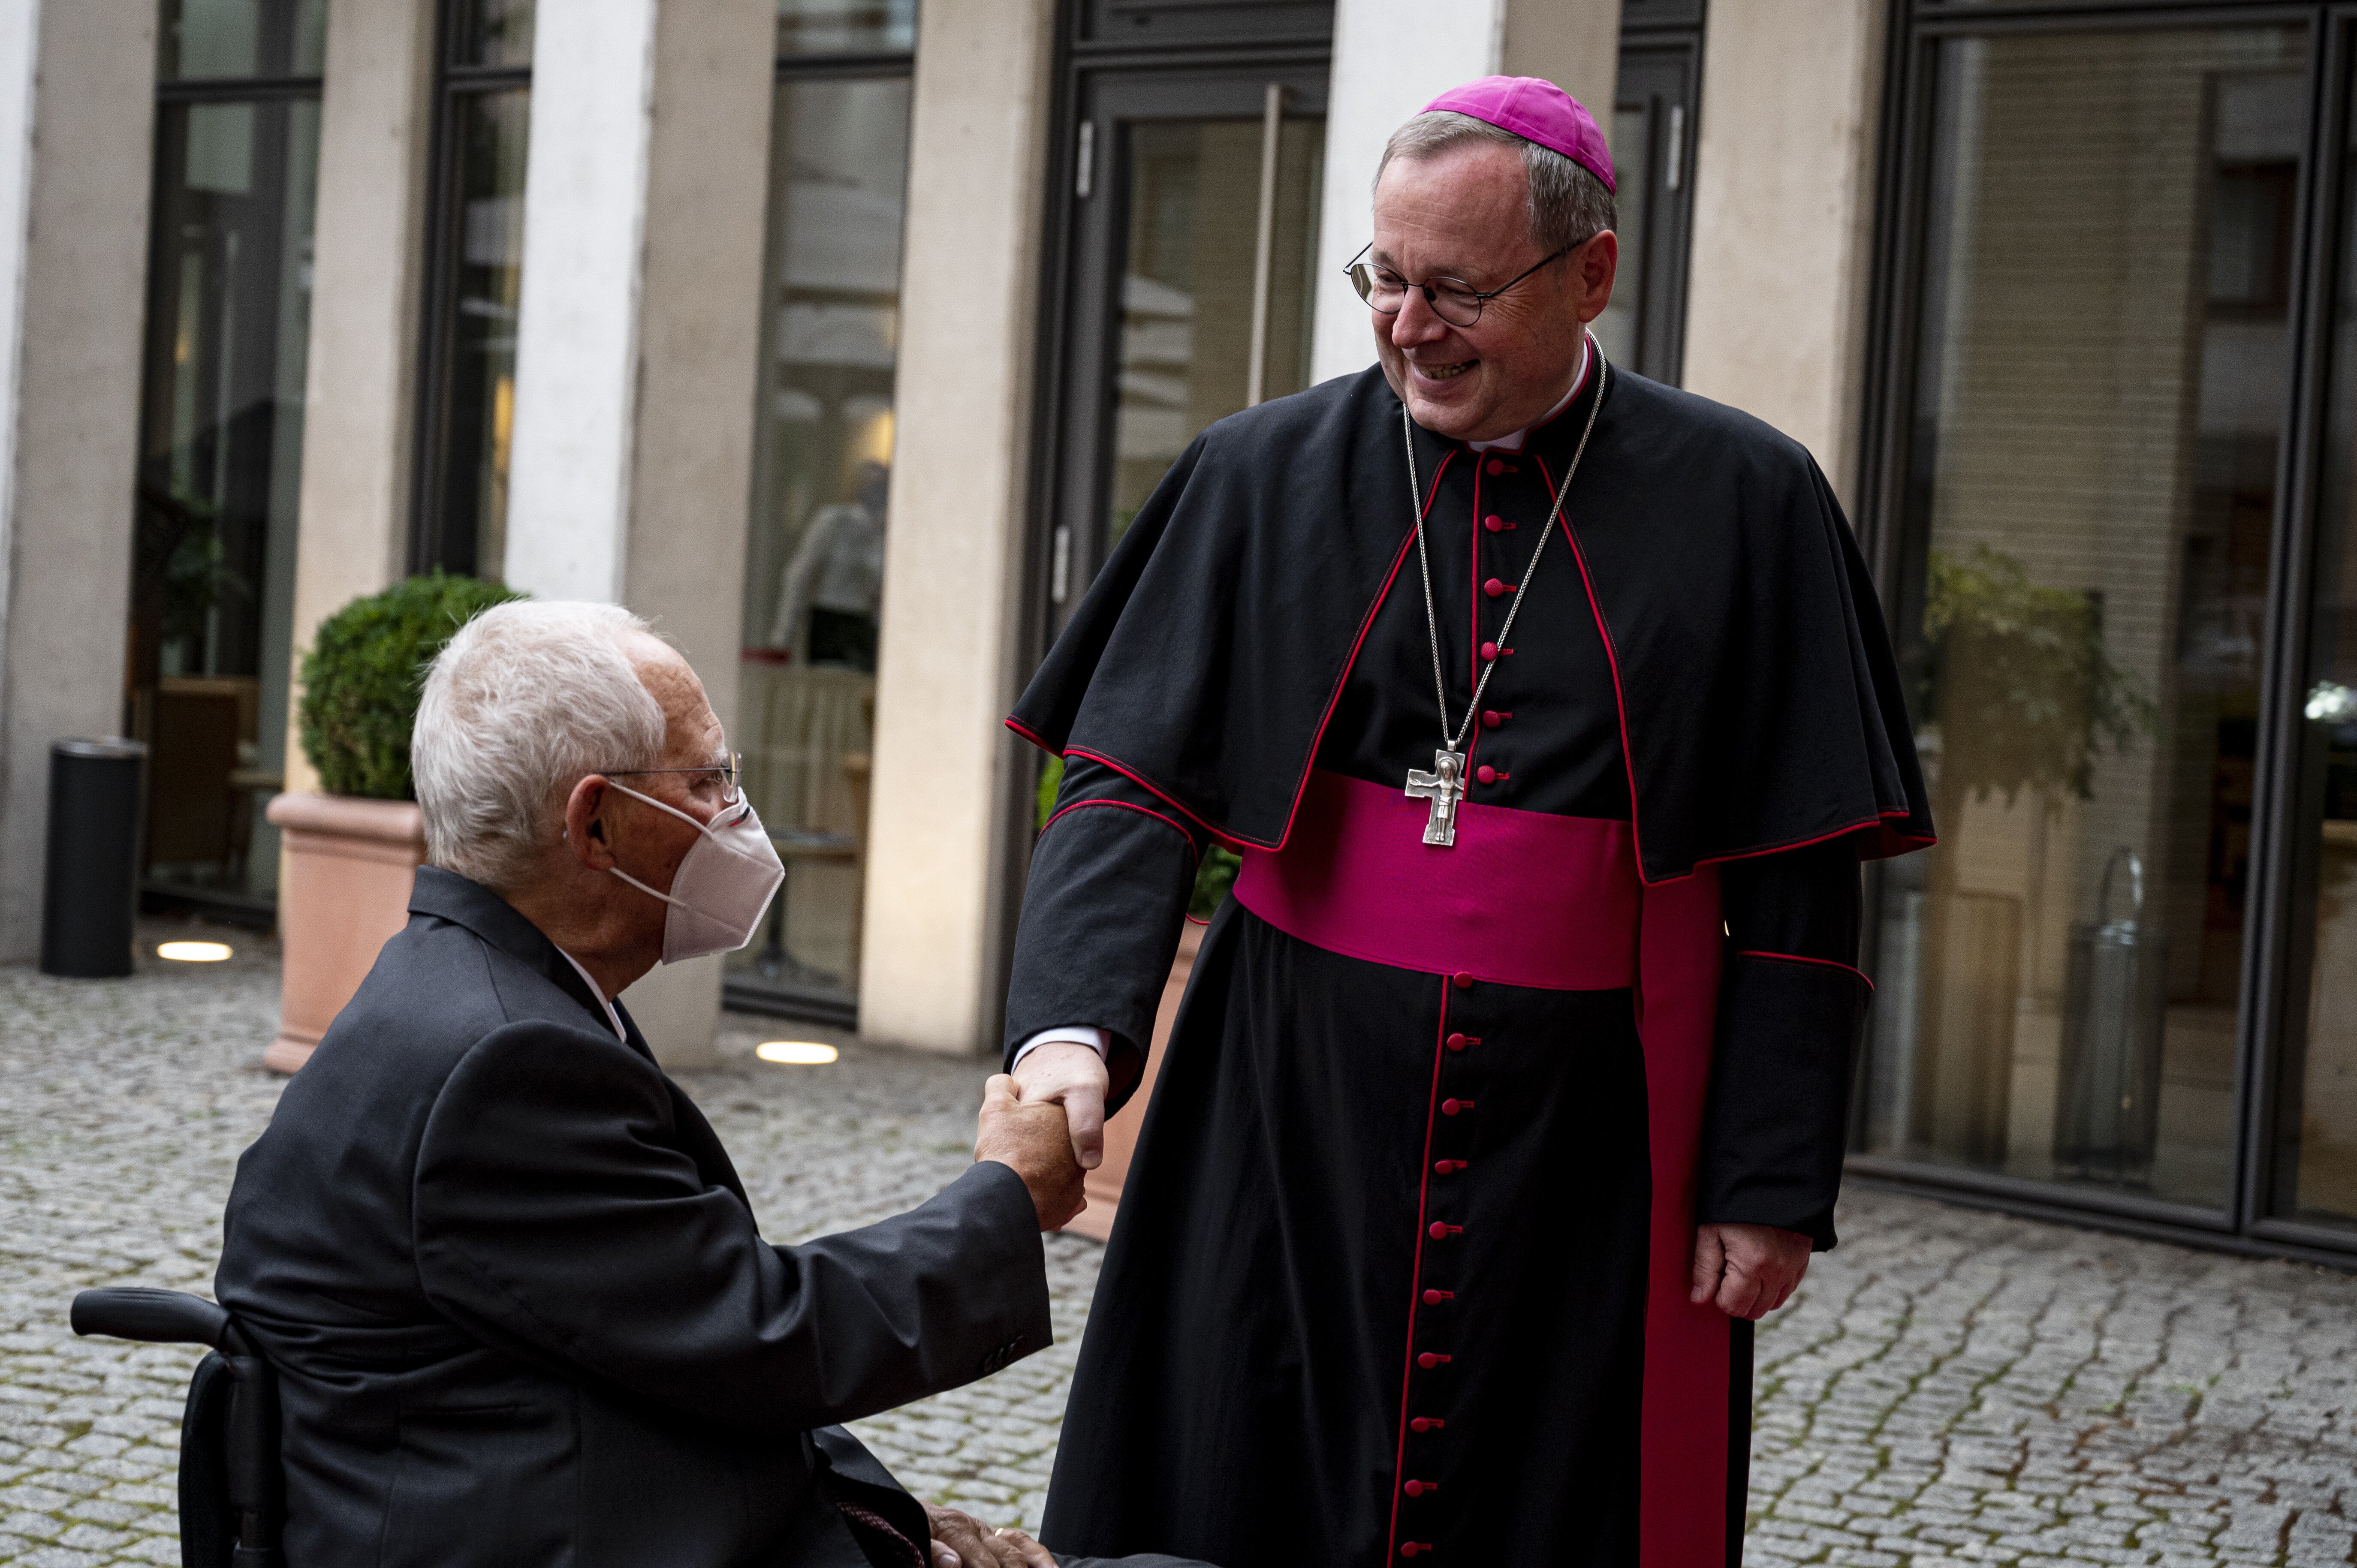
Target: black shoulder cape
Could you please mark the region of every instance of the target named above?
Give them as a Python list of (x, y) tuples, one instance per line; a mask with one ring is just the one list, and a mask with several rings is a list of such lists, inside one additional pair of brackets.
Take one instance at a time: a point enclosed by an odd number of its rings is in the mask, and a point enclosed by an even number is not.
[[(1587, 399), (1605, 398), (1564, 509), (1565, 526), (1614, 667), (1641, 873), (1649, 884), (1674, 880), (1701, 865), (1848, 837), (1865, 859), (1923, 847), (1933, 831), (1887, 633), (1866, 567), (1830, 489), (1805, 449), (1755, 418), (1615, 369), (1562, 417), (1585, 420)], [(1092, 757), (1131, 776), (1234, 845), (1275, 850), (1284, 844), (1330, 713), (1374, 612), (1414, 549), (1413, 522), (1398, 397), (1376, 367), (1219, 421), (1193, 441), (1138, 514), (1019, 702), (1008, 725), (1051, 752)], [(1417, 429), (1417, 465), (1428, 481), (1453, 444)]]

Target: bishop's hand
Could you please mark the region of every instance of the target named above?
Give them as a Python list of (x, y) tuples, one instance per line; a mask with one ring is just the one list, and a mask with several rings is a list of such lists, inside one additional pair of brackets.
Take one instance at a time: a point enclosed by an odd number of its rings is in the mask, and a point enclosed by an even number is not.
[(1690, 1301), (1696, 1305), (1710, 1302), (1729, 1316), (1756, 1320), (1783, 1305), (1806, 1272), (1812, 1252), (1811, 1238), (1797, 1232), (1762, 1225), (1710, 1223), (1699, 1226), (1696, 1232)]
[(1018, 1100), (1014, 1080), (1003, 1074), (988, 1079), (978, 1120), (974, 1162), (994, 1160), (1010, 1166), (1020, 1176), (1033, 1199), (1042, 1231), (1059, 1230), (1086, 1208), (1082, 1173), (1071, 1153), (1063, 1112), (1052, 1105)]
[(1109, 1090), (1109, 1073), (1104, 1060), (1088, 1046), (1064, 1041), (1053, 1041), (1033, 1047), (1015, 1067), (1014, 1077), (1024, 1102), (1060, 1103), (1064, 1108), (1073, 1155), (1083, 1169), (1095, 1169), (1102, 1163), (1104, 1107)]

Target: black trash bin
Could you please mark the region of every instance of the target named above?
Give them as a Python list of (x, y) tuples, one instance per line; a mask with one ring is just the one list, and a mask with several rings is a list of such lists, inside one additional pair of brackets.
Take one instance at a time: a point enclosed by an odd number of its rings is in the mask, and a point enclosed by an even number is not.
[(47, 974), (77, 978), (119, 977), (132, 973), (140, 822), (141, 778), (147, 748), (135, 740), (109, 739), (59, 739), (51, 751), (40, 970)]

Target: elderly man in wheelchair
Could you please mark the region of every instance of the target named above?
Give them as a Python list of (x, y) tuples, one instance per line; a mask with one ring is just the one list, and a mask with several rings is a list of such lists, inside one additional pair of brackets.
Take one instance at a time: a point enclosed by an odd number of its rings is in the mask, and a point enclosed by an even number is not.
[(1060, 1108), (1018, 1104), (1003, 1078), (985, 1089), (972, 1168), (909, 1213), (790, 1248), (765, 1244), (721, 1143), (613, 998), (654, 965), (741, 946), (755, 929), (780, 876), (698, 679), (678, 653), (616, 607), (531, 601), (493, 607), (459, 630), (429, 671), (412, 754), (428, 844), (404, 930), (393, 939), (241, 1163), (227, 1209), (216, 1305), (160, 1291), (88, 1292), (74, 1304), (76, 1330), (214, 1346), (191, 1385), (181, 1476), (184, 1561), (252, 1568), (536, 1567), (1075, 1568), (1028, 1537), (918, 1503), (837, 1423), (974, 1380), (1051, 1341), (1040, 1232), (1064, 1224), (1083, 1203)]

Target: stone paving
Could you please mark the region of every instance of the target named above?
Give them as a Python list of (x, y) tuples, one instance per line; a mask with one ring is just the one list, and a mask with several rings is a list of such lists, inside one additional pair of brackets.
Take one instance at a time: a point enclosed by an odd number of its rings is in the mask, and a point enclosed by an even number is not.
[[(1761, 1330), (1749, 1552), (1755, 1568), (1801, 1562), (1884, 1568), (1903, 1564), (2357, 1563), (2357, 1278), (2288, 1264), (2246, 1262), (1945, 1208), (1915, 1198), (1857, 1192), (1844, 1206), (1845, 1247), (1819, 1262), (1795, 1304)], [(239, 958), (199, 969), (152, 963), (129, 982), (67, 983), (0, 968), (0, 1563), (38, 1568), (177, 1562), (173, 1483), (179, 1402), (191, 1353), (71, 1337), (64, 1308), (76, 1289), (113, 1283), (206, 1288), (236, 1155), (267, 1120), (280, 1084), (253, 1065), (275, 1022), (275, 968), (267, 944), (231, 935)], [(770, 1068), (748, 1056), (771, 1024), (731, 1018), (725, 1069), (683, 1077), (736, 1155), (768, 1234), (787, 1241), (889, 1214), (936, 1190), (966, 1163), (981, 1065), (853, 1047), (830, 1069)], [(995, 1522), (1037, 1523), (1072, 1357), (1096, 1271), (1093, 1243), (1054, 1237), (1049, 1250), (1060, 1345), (982, 1383), (859, 1424), (860, 1434), (920, 1496), (960, 1502)]]

